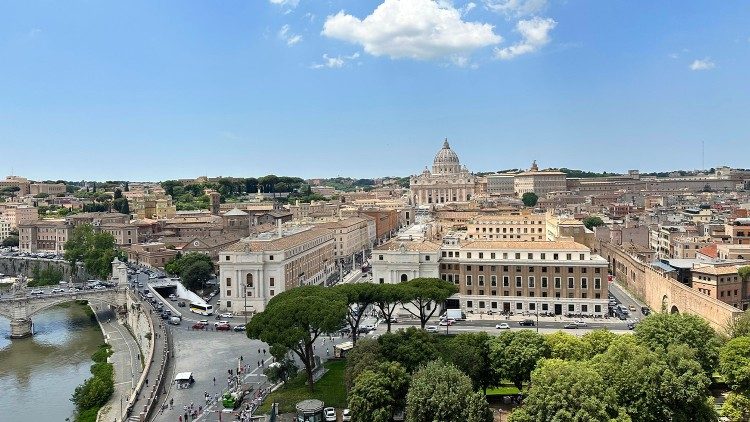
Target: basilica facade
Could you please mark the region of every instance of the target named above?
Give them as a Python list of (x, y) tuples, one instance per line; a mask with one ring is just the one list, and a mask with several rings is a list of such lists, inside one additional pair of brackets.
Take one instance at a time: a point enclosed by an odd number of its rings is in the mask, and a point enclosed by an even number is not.
[(477, 179), (465, 166), (461, 166), (458, 156), (450, 147), (448, 140), (446, 139), (441, 150), (436, 154), (431, 171), (426, 168), (421, 174), (411, 177), (410, 184), (410, 198), (413, 205), (424, 205), (443, 204), (469, 201), (475, 194)]

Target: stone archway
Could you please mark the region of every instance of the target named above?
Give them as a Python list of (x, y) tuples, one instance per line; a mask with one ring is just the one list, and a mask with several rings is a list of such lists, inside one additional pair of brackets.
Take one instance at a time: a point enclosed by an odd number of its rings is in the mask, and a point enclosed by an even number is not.
[(402, 282), (406, 282), (408, 281), (408, 277), (407, 274), (402, 274), (400, 280)]
[(680, 313), (679, 310), (676, 305), (673, 305), (671, 308), (670, 313), (673, 314), (678, 314)]
[(661, 310), (661, 312), (667, 312), (667, 310), (669, 307), (669, 299), (667, 295), (664, 295), (662, 299)]

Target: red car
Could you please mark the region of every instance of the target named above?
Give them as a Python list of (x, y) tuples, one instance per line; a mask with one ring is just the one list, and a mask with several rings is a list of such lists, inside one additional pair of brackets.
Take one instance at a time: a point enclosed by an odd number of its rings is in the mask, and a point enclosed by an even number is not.
[(202, 330), (206, 328), (206, 324), (201, 322), (197, 322), (199, 323), (196, 323), (191, 327), (195, 330)]
[(218, 331), (230, 331), (231, 329), (230, 325), (228, 324), (217, 324), (214, 328)]

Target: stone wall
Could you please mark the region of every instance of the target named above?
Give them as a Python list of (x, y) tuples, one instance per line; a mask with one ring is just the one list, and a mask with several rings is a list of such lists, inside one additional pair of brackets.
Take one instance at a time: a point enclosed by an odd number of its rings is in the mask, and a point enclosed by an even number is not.
[(636, 295), (655, 311), (689, 313), (698, 315), (707, 320), (713, 328), (720, 332), (725, 332), (728, 323), (733, 319), (741, 315), (742, 311), (725, 303), (702, 294), (670, 277), (660, 270), (656, 269), (632, 256), (620, 248), (607, 242), (600, 242), (600, 254), (609, 261), (610, 270), (614, 277), (630, 291)]
[[(40, 269), (44, 269), (50, 266), (62, 272), (65, 281), (72, 281), (78, 282), (87, 280), (91, 278), (79, 264), (76, 274), (72, 274), (71, 269), (69, 263), (65, 261), (19, 257), (0, 257), (0, 273), (12, 276), (23, 275), (27, 277), (32, 277), (33, 268), (38, 265)], [(71, 280), (71, 275), (73, 276), (73, 280)]]

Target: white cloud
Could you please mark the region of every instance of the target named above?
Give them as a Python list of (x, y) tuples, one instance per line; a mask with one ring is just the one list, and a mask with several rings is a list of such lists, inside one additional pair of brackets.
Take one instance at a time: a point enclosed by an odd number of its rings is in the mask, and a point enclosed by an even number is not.
[(302, 41), (302, 36), (297, 34), (292, 33), (288, 24), (284, 24), (281, 28), (278, 33), (279, 38), (286, 42), (287, 46), (292, 46)]
[(693, 61), (689, 67), (691, 70), (696, 71), (709, 70), (715, 68), (715, 63), (709, 58), (702, 59), (697, 59)]
[(42, 33), (42, 30), (39, 28), (33, 28), (29, 31), (28, 35), (30, 38), (34, 38)]
[(323, 54), (323, 63), (314, 63), (311, 67), (312, 69), (333, 68), (340, 68), (344, 67), (347, 62), (353, 60), (358, 59), (360, 56), (359, 52), (355, 52), (354, 54), (347, 56), (340, 56), (332, 57), (327, 54)]
[(284, 7), (295, 8), (299, 5), (299, 0), (269, 0), (272, 4)]
[(342, 11), (327, 17), (322, 33), (327, 37), (362, 45), (365, 52), (375, 56), (388, 56), (392, 58), (433, 59), (467, 54), (476, 49), (500, 43), (503, 37), (494, 33), (493, 26), (489, 24), (462, 21), (461, 12), (449, 3), (441, 3), (431, 0), (385, 0), (370, 15), (361, 20)]
[(461, 15), (464, 16), (468, 14), (469, 12), (475, 8), (476, 8), (476, 4), (473, 2), (469, 2), (460, 9)]
[(548, 7), (548, 0), (484, 0), (485, 7), (489, 10), (497, 13), (501, 13), (509, 17), (518, 17), (535, 15), (543, 11)]
[(512, 46), (500, 49), (495, 47), (495, 56), (500, 59), (509, 60), (521, 55), (531, 53), (539, 49), (550, 42), (549, 32), (556, 27), (557, 22), (550, 18), (543, 18), (535, 17), (528, 20), (520, 20), (516, 26), (516, 31), (522, 35), (522, 41)]

